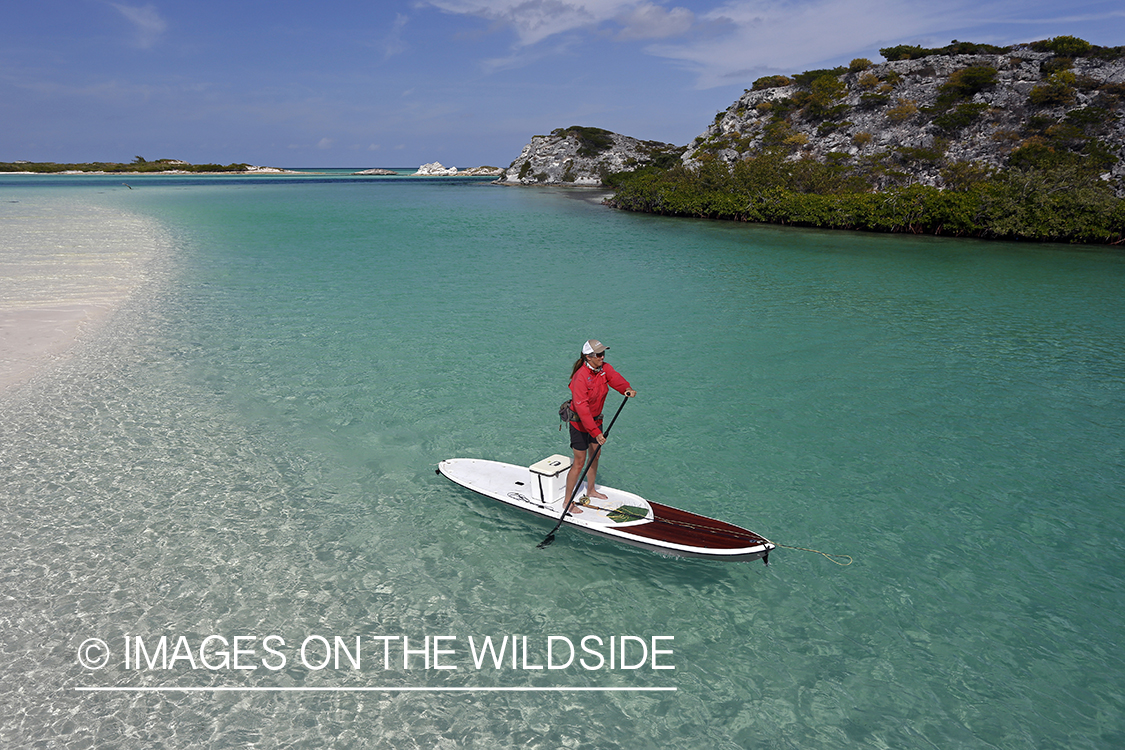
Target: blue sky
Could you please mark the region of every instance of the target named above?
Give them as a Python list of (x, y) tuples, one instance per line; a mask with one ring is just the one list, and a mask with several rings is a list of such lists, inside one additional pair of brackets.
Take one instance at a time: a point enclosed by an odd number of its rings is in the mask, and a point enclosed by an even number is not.
[(1125, 13), (1119, 1), (1083, 0), (1069, 5), (1045, 0), (396, 0), (292, 2), (273, 0), (22, 0), (6, 4), (0, 59), (0, 161), (130, 161), (135, 156), (275, 166), (413, 166), (432, 161), (459, 167), (508, 165), (532, 136), (574, 124), (600, 127), (644, 139), (686, 145), (760, 76), (834, 66), (862, 56), (879, 62), (878, 48), (899, 44), (942, 46), (954, 39), (1003, 45), (1069, 34), (1103, 46), (1125, 45)]

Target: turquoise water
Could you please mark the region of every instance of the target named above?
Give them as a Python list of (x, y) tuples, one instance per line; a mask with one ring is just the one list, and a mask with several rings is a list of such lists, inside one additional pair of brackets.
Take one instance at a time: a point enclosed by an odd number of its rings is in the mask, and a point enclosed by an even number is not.
[[(76, 200), (144, 217), (174, 250), (145, 267), (150, 280), (76, 356), (0, 399), (0, 501), (2, 505), (0, 744), (12, 747), (746, 748), (1105, 748), (1125, 745), (1123, 518), (1125, 255), (1105, 250), (838, 233), (677, 220), (610, 212), (589, 192), (499, 188), (484, 180), (332, 177), (190, 177), (100, 178), (8, 178), (0, 183), (0, 201), (58, 208)], [(554, 419), (578, 345), (590, 336), (608, 343), (611, 361), (640, 392), (621, 412), (598, 473), (604, 483), (753, 529), (780, 544), (854, 557), (848, 567), (801, 549), (777, 549), (769, 566), (665, 558), (563, 530), (546, 551), (535, 547), (550, 527), (453, 486), (433, 472), (439, 459), (465, 455), (527, 465), (567, 447)], [(535, 669), (550, 635), (578, 643), (584, 636), (660, 638), (670, 669)], [(254, 636), (253, 668), (126, 668), (123, 640), (140, 635), (151, 652), (161, 635), (196, 646), (208, 636)], [(80, 692), (77, 687), (626, 688), (615, 691)], [(420, 654), (405, 668), (370, 637), (449, 637), (448, 669), (426, 669)], [(364, 641), (363, 664), (310, 668), (295, 651), (308, 635)], [(529, 661), (474, 668), (467, 642), (526, 635)], [(75, 654), (92, 637), (106, 640), (112, 655), (104, 669), (83, 669)], [(275, 671), (261, 641), (270, 633), (284, 639), (286, 664)]]

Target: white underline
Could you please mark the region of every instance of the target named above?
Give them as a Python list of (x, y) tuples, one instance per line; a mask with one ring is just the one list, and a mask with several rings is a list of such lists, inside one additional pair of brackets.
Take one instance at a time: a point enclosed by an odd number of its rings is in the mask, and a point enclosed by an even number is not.
[(677, 687), (363, 687), (247, 687), (229, 686), (195, 687), (162, 686), (138, 687), (80, 687), (73, 688), (77, 691), (92, 692), (637, 692), (678, 691)]

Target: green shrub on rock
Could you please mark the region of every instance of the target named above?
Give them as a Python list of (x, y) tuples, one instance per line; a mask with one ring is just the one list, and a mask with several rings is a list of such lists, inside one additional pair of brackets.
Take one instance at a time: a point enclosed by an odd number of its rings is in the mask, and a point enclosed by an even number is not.
[(965, 67), (953, 72), (946, 81), (938, 87), (938, 97), (933, 108), (941, 111), (948, 109), (955, 103), (963, 99), (970, 98), (979, 92), (991, 87), (995, 84), (998, 72), (995, 67), (982, 65)]
[(1030, 43), (1033, 50), (1044, 52), (1050, 52), (1067, 57), (1076, 57), (1085, 55), (1093, 49), (1093, 45), (1082, 39), (1068, 35), (1063, 35), (1046, 40)]
[[(786, 97), (760, 102), (752, 132), (711, 135), (695, 153), (697, 169), (676, 162), (666, 169), (650, 167), (609, 178), (616, 193), (606, 203), (621, 209), (672, 215), (870, 231), (926, 233), (999, 239), (1122, 244), (1125, 240), (1125, 201), (1113, 195), (1120, 183), (1105, 178), (1119, 161), (1116, 115), (1125, 96), (1125, 84), (1103, 82), (1081, 65), (1084, 78), (1074, 74), (1074, 57), (1117, 55), (1117, 49), (1099, 48), (1074, 38), (1058, 37), (1041, 44), (1056, 56), (1040, 61), (1044, 80), (1031, 89), (1030, 106), (1068, 106), (1067, 112), (1011, 107), (1007, 94), (993, 98), (978, 96), (998, 83), (998, 67), (1025, 65), (1028, 57), (1019, 50), (956, 42), (935, 51), (907, 45), (879, 50), (889, 60), (945, 55), (1010, 53), (1009, 61), (960, 67), (939, 84), (935, 104), (922, 110), (917, 100), (901, 97), (890, 103), (900, 76), (887, 65), (871, 71), (869, 62), (858, 58), (847, 68), (807, 71), (789, 78), (773, 75), (755, 80), (754, 90), (793, 85)], [(876, 108), (899, 127), (859, 132), (843, 115), (849, 85), (862, 110)], [(1002, 168), (983, 162), (957, 162), (958, 155), (982, 153), (979, 143), (965, 149), (956, 134), (987, 115), (991, 121), (974, 138), (991, 136), (993, 147), (984, 146), (982, 159), (1007, 158)], [(912, 118), (925, 139), (899, 138), (926, 146), (892, 145), (887, 136), (905, 136)], [(831, 148), (847, 149), (817, 156), (830, 142), (811, 143), (813, 129), (819, 139), (835, 134)], [(910, 66), (910, 78), (933, 76), (933, 67), (923, 64)], [(862, 124), (871, 115), (858, 112), (848, 118)], [(742, 158), (728, 165), (729, 150), (737, 151)], [(1070, 107), (1081, 91), (1084, 106)], [(1017, 112), (1017, 123), (1006, 114)]]
[(772, 88), (776, 88), (791, 85), (791, 79), (783, 75), (773, 75), (759, 78), (752, 83), (752, 90), (762, 90)]
[(987, 103), (977, 102), (962, 102), (954, 109), (936, 116), (933, 120), (934, 125), (943, 131), (950, 133), (958, 131), (966, 127), (980, 116), (988, 107)]
[(613, 147), (612, 132), (600, 128), (580, 126), (572, 126), (568, 128), (555, 129), (551, 135), (562, 137), (573, 136), (578, 140), (580, 145), (578, 155), (586, 157), (595, 156)]

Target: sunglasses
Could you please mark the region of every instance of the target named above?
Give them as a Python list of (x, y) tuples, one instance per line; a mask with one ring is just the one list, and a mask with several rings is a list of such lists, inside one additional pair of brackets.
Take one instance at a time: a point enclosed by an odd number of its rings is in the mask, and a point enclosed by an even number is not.
[(599, 357), (604, 359), (606, 355), (604, 351), (600, 353), (593, 353), (587, 356)]

